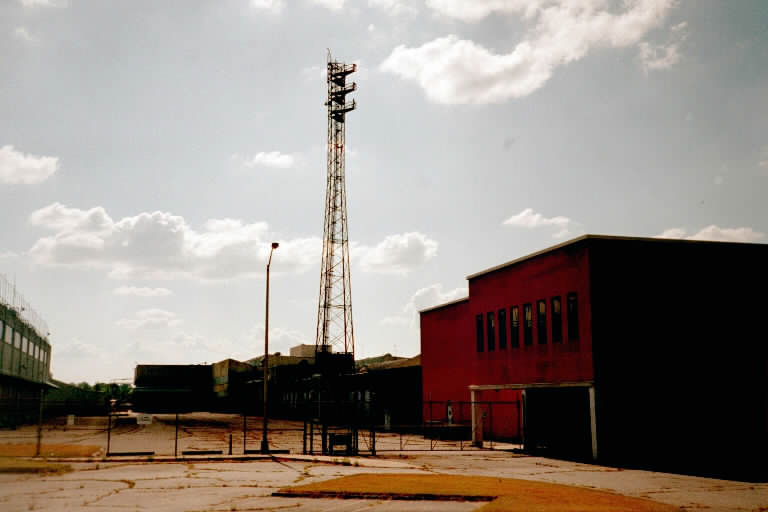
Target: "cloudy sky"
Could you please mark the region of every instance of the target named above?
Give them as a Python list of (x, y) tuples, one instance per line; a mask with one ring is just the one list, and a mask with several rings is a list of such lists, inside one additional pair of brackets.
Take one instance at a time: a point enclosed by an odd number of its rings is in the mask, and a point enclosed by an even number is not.
[(733, 2), (695, 0), (201, 0), (1, 0), (0, 11), (0, 269), (50, 325), (54, 377), (71, 382), (132, 377), (135, 363), (197, 363), (257, 356), (263, 351), (264, 267), (270, 241), (281, 242), (273, 261), (270, 342), (277, 352), (299, 343), (314, 343), (323, 219), (326, 126), (324, 65), (327, 47), (341, 60), (358, 63), (358, 110), (348, 116), (348, 198), (357, 356), (420, 352), (416, 310), (466, 294), (466, 275), (585, 233), (768, 242), (768, 3), (761, 0)]

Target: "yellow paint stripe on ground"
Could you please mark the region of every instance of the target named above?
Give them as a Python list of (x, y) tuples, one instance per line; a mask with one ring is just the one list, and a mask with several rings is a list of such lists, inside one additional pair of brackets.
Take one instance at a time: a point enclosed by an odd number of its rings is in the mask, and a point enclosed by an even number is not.
[(331, 480), (287, 488), (280, 491), (283, 495), (294, 493), (326, 495), (330, 492), (341, 497), (345, 494), (364, 494), (396, 496), (403, 499), (408, 495), (419, 496), (429, 495), (446, 496), (495, 496), (498, 498), (479, 509), (483, 512), (509, 511), (514, 512), (610, 512), (618, 511), (633, 512), (668, 512), (680, 510), (679, 508), (645, 499), (635, 498), (585, 488), (515, 479), (476, 476), (397, 474), (358, 474)]

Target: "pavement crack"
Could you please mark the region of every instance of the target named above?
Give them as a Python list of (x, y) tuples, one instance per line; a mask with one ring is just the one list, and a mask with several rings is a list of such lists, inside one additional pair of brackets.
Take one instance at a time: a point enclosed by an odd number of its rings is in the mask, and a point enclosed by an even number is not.
[(89, 481), (97, 481), (115, 483), (123, 483), (126, 487), (122, 489), (118, 488), (110, 491), (104, 494), (97, 497), (90, 501), (87, 500), (83, 502), (83, 506), (87, 506), (95, 504), (108, 497), (119, 493), (124, 490), (131, 489), (135, 486), (135, 481), (124, 479), (126, 480), (98, 480), (92, 479)]

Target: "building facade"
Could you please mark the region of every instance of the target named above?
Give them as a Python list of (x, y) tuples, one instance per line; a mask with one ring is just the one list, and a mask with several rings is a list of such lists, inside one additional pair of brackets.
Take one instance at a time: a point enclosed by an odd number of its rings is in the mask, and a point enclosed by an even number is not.
[[(474, 403), (470, 419), (475, 442), (488, 435), (522, 440), (527, 450), (608, 462), (683, 471), (753, 475), (764, 474), (768, 429), (768, 341), (761, 327), (768, 308), (768, 245), (652, 239), (588, 235), (469, 276), (469, 297), (420, 312), (424, 399)], [(484, 414), (489, 405), (518, 402), (521, 407), (493, 408), (504, 413)], [(737, 439), (747, 445), (731, 445)]]
[(0, 424), (12, 426), (30, 421), (37, 418), (39, 403), (43, 391), (50, 387), (51, 346), (48, 337), (47, 327), (4, 277), (0, 277)]

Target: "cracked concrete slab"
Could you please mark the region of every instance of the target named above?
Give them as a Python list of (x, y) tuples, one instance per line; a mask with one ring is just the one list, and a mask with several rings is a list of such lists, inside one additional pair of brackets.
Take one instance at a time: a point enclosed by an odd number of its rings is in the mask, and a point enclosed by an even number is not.
[(353, 511), (472, 511), (483, 504), (472, 503), (286, 498), (271, 497), (271, 493), (281, 488), (361, 473), (427, 473), (495, 476), (535, 480), (588, 487), (636, 497), (643, 497), (678, 506), (683, 510), (705, 510), (709, 512), (757, 510), (768, 506), (768, 484), (755, 484), (635, 470), (627, 470), (533, 457), (521, 457), (506, 453), (475, 452), (458, 454), (415, 454), (376, 459), (377, 463), (364, 467), (359, 462), (375, 460), (350, 458), (341, 465), (326, 464), (314, 459), (275, 460), (265, 459), (247, 462), (174, 462), (88, 463), (72, 464), (74, 471), (60, 475), (0, 474), (0, 508), (3, 512), (54, 511), (67, 510), (99, 512), (163, 510), (173, 512), (284, 510), (348, 512)]

